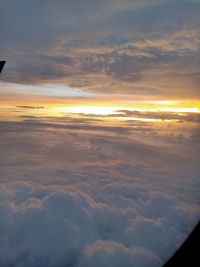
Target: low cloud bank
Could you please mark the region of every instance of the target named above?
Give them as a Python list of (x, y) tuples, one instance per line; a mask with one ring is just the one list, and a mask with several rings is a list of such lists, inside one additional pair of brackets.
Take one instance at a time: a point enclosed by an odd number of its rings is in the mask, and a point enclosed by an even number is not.
[[(46, 266), (50, 267), (75, 266), (79, 267), (92, 266), (124, 266), (160, 266), (179, 246), (191, 229), (198, 217), (198, 209), (193, 207), (190, 212), (173, 198), (158, 192), (151, 192), (147, 190), (136, 188), (129, 186), (121, 186), (114, 183), (105, 188), (104, 201), (95, 201), (89, 193), (84, 193), (72, 186), (59, 187), (50, 185), (45, 187), (38, 183), (24, 182), (16, 182), (8, 184), (1, 185), (0, 192), (1, 199), (0, 214), (0, 227), (1, 231), (0, 240), (0, 262), (1, 266), (31, 267), (35, 266), (42, 267)], [(119, 207), (123, 203), (127, 203), (126, 208)], [(115, 201), (115, 206), (111, 204)]]

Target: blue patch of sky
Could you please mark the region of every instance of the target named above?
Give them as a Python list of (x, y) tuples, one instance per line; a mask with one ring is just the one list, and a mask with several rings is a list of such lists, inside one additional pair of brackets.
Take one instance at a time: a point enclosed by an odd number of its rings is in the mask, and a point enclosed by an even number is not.
[(65, 85), (60, 85), (56, 84), (56, 85), (51, 84), (47, 85), (28, 85), (5, 83), (0, 83), (2, 84), (2, 88), (4, 88), (4, 92), (15, 92), (29, 94), (38, 94), (45, 95), (63, 97), (61, 96), (78, 97), (88, 97), (96, 95), (96, 93), (92, 93), (85, 90), (82, 90), (78, 88), (73, 88), (69, 86)]

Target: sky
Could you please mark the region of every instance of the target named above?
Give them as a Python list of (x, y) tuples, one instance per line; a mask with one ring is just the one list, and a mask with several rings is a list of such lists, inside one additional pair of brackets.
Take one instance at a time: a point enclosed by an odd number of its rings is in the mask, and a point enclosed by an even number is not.
[(200, 151), (200, 2), (196, 0), (72, 0), (33, 0), (0, 0), (0, 60), (7, 60), (0, 77), (0, 245), (0, 266), (5, 267), (122, 267), (161, 267), (183, 242), (200, 218), (200, 184), (198, 155)]

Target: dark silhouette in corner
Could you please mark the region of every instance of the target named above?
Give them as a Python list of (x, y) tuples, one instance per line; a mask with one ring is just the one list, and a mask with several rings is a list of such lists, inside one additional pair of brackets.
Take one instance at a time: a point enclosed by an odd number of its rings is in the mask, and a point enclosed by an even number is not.
[(0, 61), (0, 74), (2, 70), (6, 62), (7, 61)]
[(168, 261), (163, 267), (174, 267), (183, 266), (183, 262), (184, 264), (184, 266), (200, 266), (200, 260), (199, 256), (200, 252), (199, 248), (200, 228), (200, 221), (183, 244), (172, 257)]

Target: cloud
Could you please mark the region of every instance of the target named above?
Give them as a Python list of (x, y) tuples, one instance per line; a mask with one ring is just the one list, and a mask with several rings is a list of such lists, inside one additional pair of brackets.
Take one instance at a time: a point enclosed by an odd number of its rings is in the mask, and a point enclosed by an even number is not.
[[(61, 123), (61, 119), (58, 123), (58, 119), (54, 118), (51, 118), (51, 121), (38, 120), (37, 117), (23, 116), (20, 117), (24, 119), (24, 122), (17, 123), (10, 123), (12, 124), (6, 122), (2, 123), (0, 123), (0, 127), (6, 126), (6, 127), (10, 125), (10, 130), (14, 127), (13, 131), (27, 131), (25, 130), (31, 131), (38, 128), (42, 129), (46, 127), (50, 127), (52, 129), (56, 129), (75, 130), (79, 131), (80, 130), (92, 131), (103, 132), (109, 132), (115, 134), (126, 134), (129, 132), (135, 131), (142, 132), (140, 131), (149, 132), (153, 129), (144, 125), (126, 126), (124, 127), (116, 125), (112, 126), (108, 125), (100, 125), (93, 123), (99, 121), (92, 118), (87, 120), (88, 119), (83, 118), (75, 120), (66, 117), (63, 121), (64, 121), (64, 124)], [(20, 128), (23, 124), (25, 128)]]
[[(184, 1), (174, 1), (168, 0), (170, 1), (165, 1), (153, 6), (145, 7), (139, 10), (130, 9), (126, 9), (118, 12), (115, 16), (115, 25), (119, 27), (119, 31), (122, 29), (127, 29), (133, 28), (143, 32), (151, 31), (158, 32), (173, 32), (176, 28), (181, 28), (186, 25), (187, 26), (196, 26), (200, 24), (199, 15), (199, 3), (195, 3)], [(179, 13), (176, 11), (179, 10)], [(159, 21), (159, 23), (156, 22)]]
[[(59, 1), (55, 3), (51, 1), (45, 2), (33, 1), (28, 5), (24, 0), (17, 4), (10, 0), (2, 3), (1, 25), (3, 34), (1, 48), (8, 62), (7, 66), (1, 77), (3, 81), (21, 84), (63, 84), (93, 92), (111, 94), (123, 94), (160, 97), (185, 98), (192, 98), (199, 97), (199, 16), (199, 3), (193, 3), (189, 1), (141, 1), (123, 1), (123, 5), (120, 1), (102, 1), (98, 3), (94, 1)], [(10, 20), (14, 21), (11, 26)]]
[(145, 112), (139, 111), (122, 110), (118, 110), (118, 116), (123, 117), (129, 117), (146, 118), (164, 120), (176, 120), (184, 122), (192, 122), (199, 123), (200, 121), (200, 114), (197, 112), (185, 112), (181, 114), (176, 112), (160, 112), (162, 111), (157, 112), (153, 112), (149, 111)]
[[(149, 266), (161, 266), (174, 252), (182, 243), (198, 220), (199, 216), (199, 204), (198, 175), (199, 171), (197, 146), (192, 146), (185, 141), (181, 143), (174, 143), (173, 138), (169, 138), (167, 142), (158, 135), (153, 139), (151, 134), (147, 134), (134, 132), (129, 135), (119, 135), (117, 128), (111, 132), (102, 132), (100, 128), (83, 129), (63, 127), (43, 123), (33, 122), (9, 123), (1, 122), (1, 129), (2, 136), (0, 144), (1, 153), (0, 214), (0, 266), (30, 267), (34, 266), (43, 267), (49, 266), (54, 267), (72, 266), (76, 267), (95, 266), (120, 266), (124, 264), (128, 266), (146, 266), (148, 261)], [(66, 124), (61, 120), (60, 124)], [(78, 125), (79, 121), (73, 123)]]
[(42, 109), (46, 107), (38, 106), (16, 106), (17, 108), (28, 109)]
[(111, 241), (98, 241), (91, 246), (87, 246), (85, 250), (85, 257), (82, 261), (80, 265), (81, 267), (92, 266), (98, 266), (96, 267), (105, 266), (120, 266), (124, 265), (128, 267), (138, 266), (160, 266), (161, 264), (160, 260), (155, 256), (144, 249), (139, 247), (127, 248), (123, 244)]
[[(125, 266), (146, 266), (147, 263), (153, 266), (160, 266), (170, 255), (176, 248), (176, 241), (179, 245), (185, 236), (185, 231), (188, 232), (187, 227), (192, 221), (187, 212), (178, 208), (173, 199), (171, 201), (169, 197), (156, 194), (153, 199), (150, 197), (152, 204), (161, 206), (162, 211), (162, 215), (158, 214), (157, 207), (140, 203), (140, 209), (148, 209), (148, 214), (146, 218), (134, 209), (134, 205), (126, 209), (118, 209), (102, 202), (96, 202), (89, 194), (83, 193), (75, 188), (51, 186), (45, 187), (38, 184), (22, 182), (1, 186), (1, 199), (3, 199), (1, 206), (1, 232), (0, 243), (2, 248), (1, 253), (0, 262), (2, 266), (14, 265), (15, 266), (82, 266), (102, 266), (101, 264), (112, 266), (121, 266), (122, 262), (128, 263)], [(152, 215), (153, 210), (159, 220), (155, 217), (151, 219), (147, 218)], [(174, 211), (175, 218), (172, 214), (168, 215), (165, 209), (169, 210), (170, 213)], [(135, 208), (141, 201), (135, 200)], [(181, 222), (185, 219), (189, 220), (185, 225)]]

